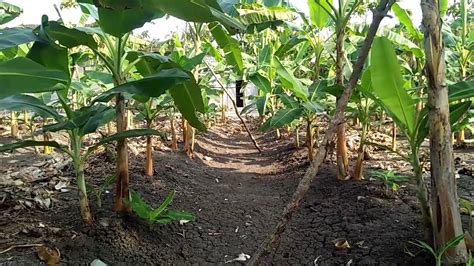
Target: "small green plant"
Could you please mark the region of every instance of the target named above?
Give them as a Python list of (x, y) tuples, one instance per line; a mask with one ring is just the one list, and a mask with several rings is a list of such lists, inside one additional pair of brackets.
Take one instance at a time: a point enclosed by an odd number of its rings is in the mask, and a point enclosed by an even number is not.
[(390, 188), (392, 191), (396, 192), (400, 187), (399, 183), (407, 181), (407, 180), (411, 177), (407, 176), (396, 175), (394, 171), (390, 170), (386, 171), (373, 171), (372, 170), (371, 175), (383, 181), (385, 185), (386, 191), (387, 194)]
[(468, 259), (466, 263), (466, 266), (473, 266), (474, 264), (472, 252), (469, 252)]
[(125, 203), (129, 204), (133, 211), (141, 218), (148, 221), (150, 225), (156, 223), (165, 224), (169, 223), (174, 220), (181, 221), (183, 220), (188, 221), (193, 221), (195, 218), (193, 214), (188, 212), (184, 212), (172, 210), (167, 209), (169, 205), (172, 201), (175, 195), (175, 191), (173, 189), (159, 206), (160, 207), (154, 208), (152, 207), (143, 200), (139, 193), (135, 191), (131, 191), (130, 200)]
[[(409, 243), (421, 248), (433, 255), (433, 258), (434, 256), (436, 262), (436, 266), (441, 266), (442, 264), (442, 259), (445, 253), (450, 249), (456, 246), (462, 241), (464, 240), (464, 235), (459, 235), (453, 239), (448, 242), (437, 250), (433, 249), (430, 245), (425, 242), (418, 240), (414, 242), (410, 241)], [(472, 257), (471, 259), (471, 266), (472, 264)], [(469, 259), (468, 262), (469, 264)]]
[(88, 186), (88, 190), (92, 192), (96, 196), (97, 204), (98, 208), (102, 208), (102, 195), (107, 189), (108, 188), (114, 184), (116, 180), (116, 175), (110, 175), (112, 176), (107, 176), (102, 184), (96, 187)]

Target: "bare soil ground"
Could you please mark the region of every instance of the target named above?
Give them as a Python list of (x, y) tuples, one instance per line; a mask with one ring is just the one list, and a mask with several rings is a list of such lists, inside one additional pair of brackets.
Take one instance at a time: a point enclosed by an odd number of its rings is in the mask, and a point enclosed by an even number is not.
[[(145, 177), (143, 173), (144, 161), (141, 143), (145, 140), (133, 140), (130, 162), (132, 188), (140, 193), (146, 201), (154, 205), (159, 204), (170, 190), (175, 189), (177, 193), (171, 208), (194, 212), (197, 220), (186, 224), (150, 225), (134, 216), (122, 217), (112, 211), (113, 192), (111, 188), (103, 194), (100, 209), (94, 194), (89, 195), (96, 221), (93, 226), (84, 226), (80, 218), (72, 165), (57, 154), (49, 155), (35, 154), (32, 149), (0, 154), (0, 264), (36, 264), (40, 262), (35, 248), (13, 246), (34, 243), (59, 249), (63, 264), (89, 264), (97, 258), (108, 264), (223, 264), (243, 253), (252, 255), (260, 243), (272, 229), (308, 165), (304, 148), (295, 149), (292, 138), (276, 141), (272, 134), (256, 134), (265, 151), (260, 154), (254, 149), (241, 126), (234, 121), (213, 128), (206, 133), (197, 135), (195, 158), (191, 160), (181, 152), (174, 153), (158, 143), (154, 152), (155, 173), (154, 177)], [(358, 182), (337, 180), (333, 162), (329, 161), (322, 168), (274, 255), (274, 264), (346, 264), (350, 262), (358, 264), (429, 264), (432, 260), (407, 242), (423, 238), (419, 208), (412, 183), (407, 183), (396, 193), (387, 194), (381, 182), (368, 179)], [(115, 165), (104, 150), (91, 157), (86, 168), (88, 183), (92, 186), (100, 185), (105, 177), (114, 174)], [(387, 167), (404, 172), (411, 170), (396, 157), (390, 157), (384, 152), (376, 151), (367, 163), (369, 167)], [(473, 201), (474, 185), (472, 175), (461, 175), (458, 181), (460, 195)], [(473, 150), (461, 150), (457, 155), (461, 166), (472, 167)], [(351, 248), (337, 249), (334, 242), (342, 239), (347, 241)], [(2, 136), (0, 144), (13, 140)]]

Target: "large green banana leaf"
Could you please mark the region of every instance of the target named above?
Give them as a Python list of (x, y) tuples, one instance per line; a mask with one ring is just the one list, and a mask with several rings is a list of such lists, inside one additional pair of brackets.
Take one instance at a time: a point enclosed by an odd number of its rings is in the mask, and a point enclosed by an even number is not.
[(33, 33), (32, 29), (24, 28), (3, 28), (5, 29), (0, 29), (0, 50), (3, 50), (9, 48), (15, 47), (19, 45), (36, 41), (41, 40)]
[(462, 81), (448, 86), (448, 91), (449, 101), (451, 102), (461, 100), (467, 100), (473, 97), (474, 97), (474, 80), (468, 80), (466, 81)]
[(138, 95), (148, 97), (157, 97), (165, 93), (167, 89), (169, 89), (190, 79), (189, 74), (179, 69), (174, 68), (172, 69), (165, 69), (157, 72), (151, 75), (145, 77), (139, 80), (131, 81), (116, 87), (103, 93), (94, 100), (97, 102), (106, 102), (111, 100), (116, 94), (123, 93), (128, 93), (134, 95)]
[(204, 102), (203, 101), (200, 88), (197, 83), (194, 80), (179, 84), (178, 84), (173, 87), (169, 91), (178, 109), (183, 116), (193, 127), (201, 131), (205, 131), (206, 129), (204, 124), (200, 121), (196, 115), (196, 111), (203, 113), (205, 112)]
[(226, 60), (228, 64), (234, 67), (239, 76), (243, 73), (244, 65), (240, 48), (239, 42), (235, 39), (226, 31), (224, 27), (217, 23), (210, 23), (209, 26), (210, 31), (220, 48), (224, 50)]
[(276, 71), (277, 74), (283, 86), (288, 89), (295, 94), (295, 96), (303, 100), (304, 101), (306, 101), (308, 97), (308, 92), (307, 88), (303, 86), (299, 80), (294, 76), (292, 72), (285, 68), (278, 58), (274, 58), (274, 64)]
[(0, 25), (4, 24), (11, 21), (20, 15), (23, 11), (22, 9), (16, 6), (2, 1), (1, 3), (0, 1)]
[(332, 0), (307, 0), (309, 8), (310, 14), (311, 24), (315, 26), (319, 29), (323, 28), (328, 24), (329, 20), (329, 14), (330, 13), (326, 12), (331, 10), (329, 3), (332, 3)]
[(384, 105), (402, 124), (401, 126), (407, 129), (410, 136), (414, 135), (416, 123), (416, 112), (414, 102), (403, 85), (404, 83), (396, 54), (392, 44), (387, 38), (383, 37), (375, 37), (371, 53), (371, 63), (370, 70), (373, 89), (376, 95)]
[(69, 81), (68, 75), (62, 71), (54, 69), (49, 69), (39, 64), (28, 58), (20, 57), (4, 62), (0, 62), (0, 99), (6, 97), (23, 93), (33, 93), (58, 90), (63, 88)]
[(13, 110), (17, 111), (26, 110), (36, 113), (42, 117), (47, 118), (51, 117), (57, 121), (61, 121), (62, 117), (55, 109), (47, 105), (36, 97), (29, 95), (14, 95), (1, 99), (0, 100), (0, 109)]

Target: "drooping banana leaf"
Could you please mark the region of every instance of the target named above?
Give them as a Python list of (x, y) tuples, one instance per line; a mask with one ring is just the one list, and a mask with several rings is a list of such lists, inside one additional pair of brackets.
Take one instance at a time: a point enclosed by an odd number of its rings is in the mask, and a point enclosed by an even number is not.
[(407, 129), (409, 134), (413, 136), (416, 124), (416, 112), (414, 102), (404, 87), (404, 83), (398, 61), (392, 44), (387, 38), (383, 37), (375, 37), (371, 53), (371, 63), (370, 70), (373, 89), (376, 95), (384, 105), (402, 124), (401, 126)]
[(0, 1), (0, 25), (4, 24), (11, 21), (20, 15), (23, 11), (22, 9), (17, 6), (2, 1), (1, 3)]
[(53, 118), (57, 121), (61, 121), (63, 117), (53, 108), (47, 105), (36, 97), (29, 95), (16, 95), (12, 96), (0, 99), (0, 109), (19, 111), (23, 110), (27, 110), (36, 113), (44, 118), (49, 118), (49, 117)]
[(62, 71), (54, 69), (49, 69), (35, 62), (28, 58), (20, 57), (4, 62), (0, 62), (0, 99), (6, 97), (23, 93), (33, 93), (50, 91), (54, 91), (59, 89), (63, 89), (65, 85), (69, 82), (69, 78), (67, 74)]

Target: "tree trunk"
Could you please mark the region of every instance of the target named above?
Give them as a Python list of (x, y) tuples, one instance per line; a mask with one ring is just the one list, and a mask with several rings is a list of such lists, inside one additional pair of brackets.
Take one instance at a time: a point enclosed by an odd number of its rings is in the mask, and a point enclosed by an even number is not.
[(307, 134), (306, 132), (307, 140), (308, 154), (308, 158), (310, 162), (313, 161), (314, 157), (314, 138), (313, 134), (314, 132), (311, 123), (311, 122), (308, 118), (307, 123)]
[(108, 122), (107, 125), (107, 134), (110, 135), (112, 134), (112, 122)]
[(187, 130), (185, 146), (185, 151), (189, 158), (193, 159), (194, 146), (194, 142), (195, 130), (193, 127), (192, 128), (188, 122), (187, 124)]
[(329, 124), (325, 135), (320, 146), (317, 151), (315, 159), (311, 162), (309, 167), (294, 193), (292, 198), (285, 208), (281, 217), (277, 225), (271, 233), (259, 247), (247, 265), (257, 265), (270, 264), (270, 255), (280, 241), (281, 235), (285, 230), (294, 214), (299, 207), (304, 197), (324, 160), (330, 141), (334, 136), (337, 125), (344, 122), (344, 111), (351, 95), (361, 75), (364, 63), (366, 59), (376, 33), (382, 20), (391, 8), (395, 0), (381, 0), (380, 3), (374, 11), (374, 16), (363, 45), (359, 52), (359, 57), (355, 63), (351, 77), (348, 84), (338, 102), (335, 114), (332, 120)]
[(13, 110), (11, 113), (11, 136), (14, 138), (18, 138), (19, 136), (18, 124), (16, 114)]
[(175, 127), (174, 118), (174, 114), (171, 114), (170, 119), (170, 123), (172, 139), (171, 148), (173, 152), (177, 151), (178, 147), (177, 140), (177, 136)]
[(28, 125), (30, 123), (29, 114), (27, 110), (24, 110), (23, 113), (23, 119), (25, 124)]
[(363, 163), (365, 155), (365, 142), (368, 129), (368, 125), (365, 124), (367, 123), (362, 123), (362, 131), (361, 138), (358, 150), (358, 155), (353, 175), (353, 179), (357, 181), (359, 181), (363, 179)]
[(413, 147), (411, 157), (412, 162), (411, 163), (414, 169), (414, 172), (417, 185), (417, 198), (420, 203), (424, 228), (424, 233), (426, 241), (431, 244), (433, 243), (433, 227), (431, 219), (432, 219), (431, 211), (428, 200), (428, 194), (427, 187), (424, 181), (423, 172), (422, 166), (419, 159), (419, 153), (417, 149)]
[(187, 122), (183, 116), (182, 119), (182, 138), (184, 143), (186, 143), (187, 129)]
[(295, 128), (295, 144), (296, 148), (300, 148), (300, 143), (299, 132), (299, 128), (297, 125)]
[(277, 128), (275, 131), (275, 138), (276, 140), (280, 140), (281, 138), (281, 134), (280, 129)]
[(186, 154), (187, 154), (189, 158), (192, 158), (193, 153), (192, 146), (192, 139), (194, 132), (194, 128), (192, 128), (188, 122), (189, 121), (184, 120), (183, 124), (183, 128), (184, 146), (184, 150)]
[[(46, 154), (51, 154), (54, 150), (54, 148), (49, 146), (44, 146), (43, 153)], [(46, 141), (50, 141), (50, 137), (49, 132), (44, 132), (43, 135), (43, 140)]]
[(151, 136), (147, 136), (146, 141), (146, 158), (145, 171), (145, 175), (148, 176), (153, 176), (153, 167), (152, 148), (152, 138)]
[[(117, 156), (116, 160), (117, 166), (117, 174), (116, 187), (115, 202), (114, 206), (116, 212), (126, 212), (128, 213), (132, 211), (129, 206), (123, 204), (123, 199), (129, 199), (129, 182), (128, 159), (128, 152), (127, 139), (117, 140)], [(125, 100), (123, 94), (116, 95), (116, 118), (117, 132), (119, 132), (127, 130), (127, 119), (125, 107)]]
[(127, 110), (127, 128), (129, 129), (133, 129), (135, 128), (133, 114), (131, 110)]
[[(448, 92), (445, 77), (445, 66), (444, 51), (442, 39), (442, 21), (440, 16), (438, 0), (421, 0), (421, 6), (423, 15), (424, 37), (424, 44), (426, 63), (425, 70), (428, 83), (428, 101), (430, 136), (431, 182), (431, 203), (434, 247), (438, 250), (455, 237), (463, 234), (458, 202), (452, 146), (450, 142), (451, 131), (449, 119), (450, 115), (449, 111)], [(464, 263), (467, 258), (467, 252), (464, 240), (445, 254), (444, 259), (447, 264), (453, 264)]]
[[(152, 144), (152, 136), (147, 136), (146, 139), (146, 154), (145, 171), (145, 175), (150, 177), (153, 176), (153, 163)], [(147, 121), (147, 128), (150, 129), (152, 125), (152, 123), (151, 121)]]
[[(336, 154), (337, 162), (337, 175), (338, 179), (343, 180), (347, 180), (349, 176), (348, 165), (348, 157), (346, 143), (345, 126), (345, 122), (343, 122), (338, 125), (337, 132), (337, 150)], [(344, 52), (343, 48), (345, 35), (344, 33), (344, 29), (340, 29), (337, 34), (336, 45), (336, 83), (339, 85), (344, 86), (344, 74), (343, 76), (344, 64), (343, 62), (344, 58)]]
[(463, 145), (465, 142), (465, 131), (466, 130), (462, 129), (461, 130), (460, 129), (458, 133), (457, 144), (459, 145)]
[(87, 224), (92, 224), (93, 221), (89, 205), (86, 187), (86, 184), (84, 174), (84, 166), (82, 162), (77, 162), (79, 163), (75, 163), (76, 178), (77, 178), (79, 197), (81, 215), (83, 219), (83, 221)]

